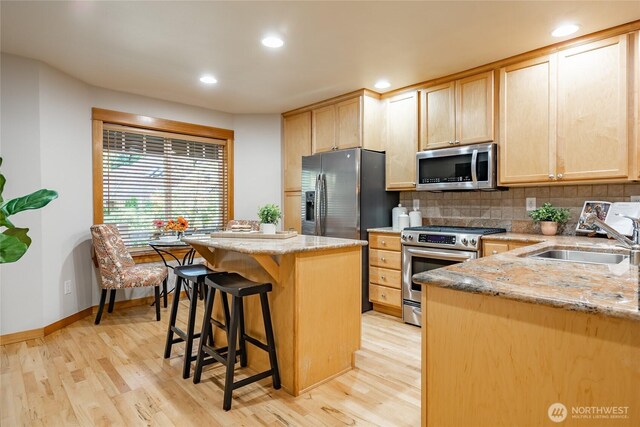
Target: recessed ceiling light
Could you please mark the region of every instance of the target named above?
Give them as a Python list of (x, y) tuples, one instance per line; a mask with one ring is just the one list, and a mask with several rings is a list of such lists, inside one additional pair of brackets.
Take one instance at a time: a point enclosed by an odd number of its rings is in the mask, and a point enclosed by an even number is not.
[(207, 84), (213, 84), (217, 83), (217, 79), (214, 77), (210, 75), (202, 75), (204, 76), (200, 77), (200, 81)]
[(574, 24), (566, 24), (558, 27), (551, 33), (553, 37), (563, 37), (574, 33), (578, 31), (579, 27), (578, 25)]
[(385, 89), (390, 87), (391, 85), (389, 81), (385, 80), (380, 80), (376, 82), (374, 86), (379, 89)]
[(270, 36), (263, 38), (261, 42), (265, 46), (271, 48), (278, 48), (283, 46), (284, 45), (284, 41), (280, 38), (275, 36)]

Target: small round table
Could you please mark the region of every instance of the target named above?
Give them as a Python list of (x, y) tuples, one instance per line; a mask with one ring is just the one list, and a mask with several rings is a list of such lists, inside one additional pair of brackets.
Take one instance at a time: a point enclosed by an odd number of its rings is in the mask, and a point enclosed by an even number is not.
[[(171, 241), (164, 241), (157, 239), (147, 242), (161, 258), (165, 266), (168, 268), (174, 269), (175, 268), (168, 263), (166, 256), (173, 258), (180, 266), (185, 265), (192, 265), (195, 255), (195, 250), (188, 244), (179, 240)], [(177, 248), (190, 248), (181, 259), (168, 250)], [(172, 290), (167, 292), (166, 279), (163, 285), (163, 290), (162, 294), (164, 307), (168, 307), (168, 293), (174, 292)]]

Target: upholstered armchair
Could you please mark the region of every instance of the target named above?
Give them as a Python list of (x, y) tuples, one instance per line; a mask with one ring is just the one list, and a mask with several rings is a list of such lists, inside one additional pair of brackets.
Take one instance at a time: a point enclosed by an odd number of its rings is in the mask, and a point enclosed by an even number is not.
[(111, 290), (108, 312), (112, 313), (114, 305), (116, 290), (127, 288), (154, 286), (155, 296), (156, 320), (160, 321), (160, 285), (166, 282), (168, 271), (165, 266), (147, 265), (136, 265), (124, 244), (115, 225), (109, 224), (99, 224), (91, 227), (92, 240), (101, 278), (102, 293), (99, 307), (95, 321), (96, 326), (100, 322), (108, 290)]

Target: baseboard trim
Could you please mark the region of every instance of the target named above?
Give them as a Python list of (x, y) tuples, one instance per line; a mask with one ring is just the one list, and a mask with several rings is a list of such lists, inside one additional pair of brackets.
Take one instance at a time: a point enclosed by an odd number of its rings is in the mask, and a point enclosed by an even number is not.
[(46, 336), (75, 322), (79, 320), (92, 314), (92, 306), (81, 311), (51, 324), (43, 328), (44, 336)]
[[(30, 330), (0, 335), (0, 345), (6, 345), (45, 337), (56, 331), (61, 329), (97, 312), (98, 305), (89, 307), (44, 327)], [(114, 309), (123, 309), (152, 303), (156, 298), (152, 296), (148, 296), (129, 300), (116, 301), (114, 305)], [(186, 297), (186, 291), (181, 291), (181, 299)], [(173, 299), (173, 294), (169, 299), (169, 305)]]
[(29, 340), (41, 338), (44, 336), (44, 328), (35, 329), (2, 335), (0, 337), (0, 345), (6, 345)]

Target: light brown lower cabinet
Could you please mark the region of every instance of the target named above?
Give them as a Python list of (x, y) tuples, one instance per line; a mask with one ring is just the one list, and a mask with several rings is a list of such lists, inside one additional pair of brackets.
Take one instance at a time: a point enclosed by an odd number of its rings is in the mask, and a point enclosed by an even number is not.
[(301, 192), (286, 192), (284, 195), (284, 223), (283, 229), (288, 230), (292, 229), (301, 234)]
[(488, 240), (483, 239), (482, 244), (482, 257), (494, 255), (534, 244), (538, 242), (513, 241), (497, 240)]
[(373, 303), (374, 310), (399, 317), (401, 317), (402, 296), (401, 285), (402, 278), (401, 269), (401, 245), (399, 235), (384, 233), (369, 233), (369, 301)]

